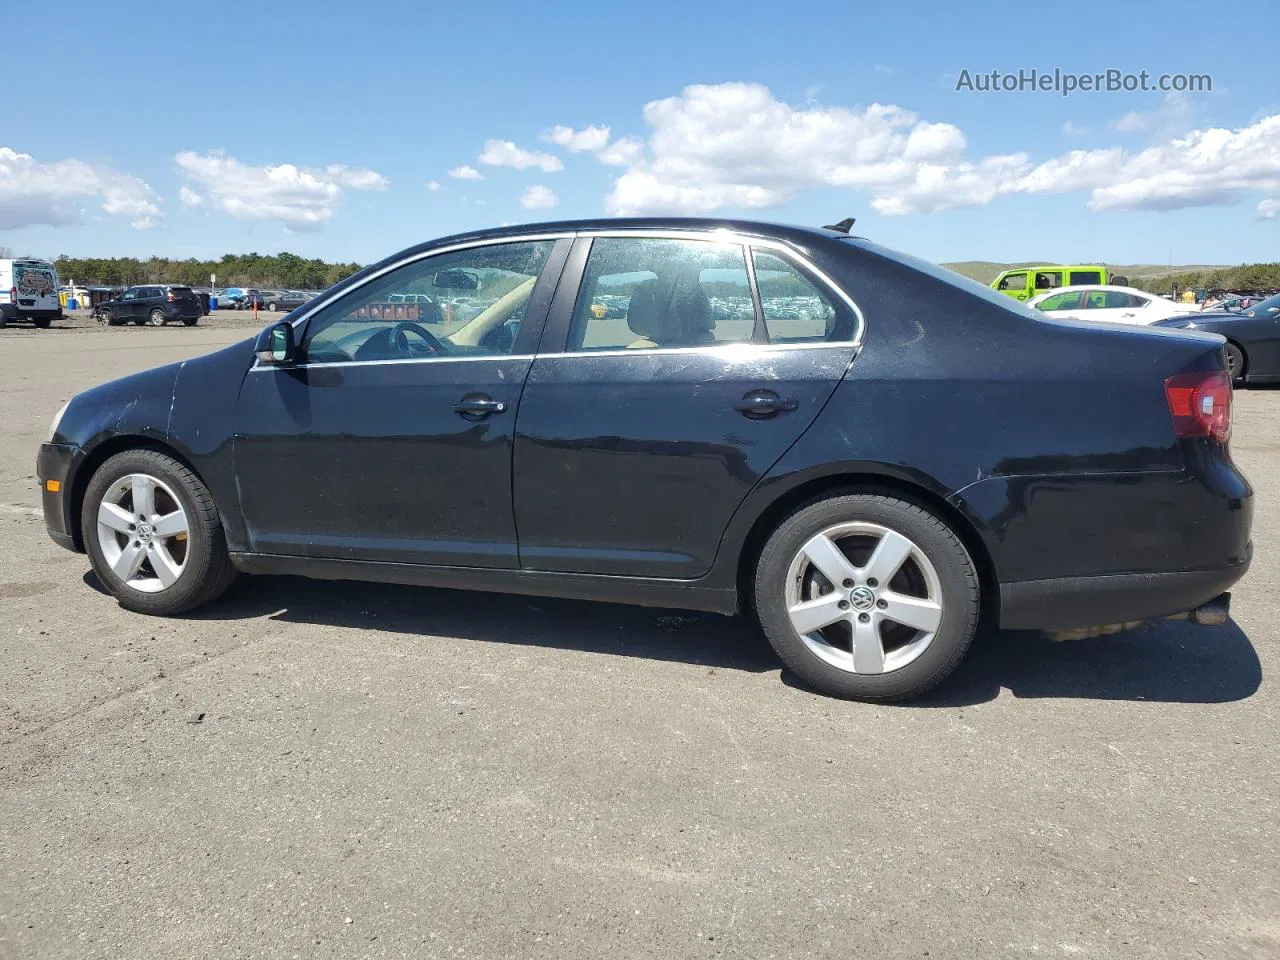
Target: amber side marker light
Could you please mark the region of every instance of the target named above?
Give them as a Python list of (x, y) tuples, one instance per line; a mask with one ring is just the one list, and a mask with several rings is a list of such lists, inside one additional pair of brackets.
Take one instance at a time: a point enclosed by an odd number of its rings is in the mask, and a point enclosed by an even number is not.
[(51, 479), (46, 481), (45, 488), (49, 493), (58, 493), (61, 489), (60, 481)]

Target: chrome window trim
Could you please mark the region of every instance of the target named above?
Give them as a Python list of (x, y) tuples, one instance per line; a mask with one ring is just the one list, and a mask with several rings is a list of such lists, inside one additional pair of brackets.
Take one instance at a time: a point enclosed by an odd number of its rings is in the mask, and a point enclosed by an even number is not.
[(436, 256), (479, 247), (527, 242), (583, 238), (616, 238), (702, 240), (743, 246), (749, 262), (753, 265), (752, 251), (757, 248), (778, 252), (818, 279), (854, 313), (856, 328), (851, 340), (795, 343), (760, 344), (744, 341), (689, 347), (664, 347), (545, 353), (522, 355), (498, 354), (483, 356), (443, 356), (370, 361), (345, 361), (317, 364), (297, 364), (287, 367), (255, 361), (249, 372), (265, 369), (296, 369), (394, 364), (489, 360), (558, 359), (570, 357), (588, 357), (666, 355), (714, 352), (729, 349), (775, 350), (786, 349), (854, 348), (855, 354), (862, 346), (866, 329), (865, 317), (855, 301), (834, 281), (791, 243), (728, 230), (632, 229), (619, 228), (520, 234), (471, 240), (421, 252), (392, 263), (290, 322), (296, 329), (328, 305), (396, 269)]
[(641, 358), (646, 356), (682, 354), (715, 354), (750, 351), (754, 353), (793, 350), (829, 349), (833, 348), (848, 349), (850, 341), (758, 344), (747, 341), (731, 341), (717, 344), (674, 348), (619, 348), (606, 350), (525, 354), (498, 354), (479, 356), (446, 356), (403, 358), (363, 361), (339, 361), (327, 363), (282, 365), (269, 363), (257, 363), (249, 372), (280, 370), (319, 369), (450, 362), (559, 360), (564, 359), (587, 359), (599, 357), (620, 357)]

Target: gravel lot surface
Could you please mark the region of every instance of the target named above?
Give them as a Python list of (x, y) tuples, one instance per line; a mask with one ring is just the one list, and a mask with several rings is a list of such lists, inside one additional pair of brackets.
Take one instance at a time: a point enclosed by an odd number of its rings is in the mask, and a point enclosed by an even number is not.
[(1280, 763), (1277, 759), (1280, 580), (1280, 390), (1238, 393), (1234, 455), (1257, 488), (1254, 570), (1235, 592), (1234, 621), (1218, 629), (1165, 621), (1126, 635), (1059, 645), (1026, 633), (982, 636), (959, 673), (922, 703), (883, 708), (833, 701), (799, 689), (748, 625), (715, 616), (426, 589), (243, 578), (224, 601), (185, 620), (155, 620), (124, 612), (96, 588), (85, 558), (58, 549), (43, 532), (33, 461), (53, 411), (75, 391), (130, 372), (213, 349), (249, 335), (266, 321), (217, 312), (194, 328), (102, 328), (82, 319), (46, 331), (0, 330), (0, 958), (452, 957), (1154, 957), (1280, 957)]

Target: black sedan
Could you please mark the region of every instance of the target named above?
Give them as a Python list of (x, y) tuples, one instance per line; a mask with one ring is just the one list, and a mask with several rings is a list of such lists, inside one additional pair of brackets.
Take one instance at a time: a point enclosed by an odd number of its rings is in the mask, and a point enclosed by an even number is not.
[(1154, 326), (1219, 334), (1227, 339), (1226, 350), (1228, 365), (1234, 381), (1240, 383), (1259, 384), (1280, 382), (1280, 293), (1242, 310), (1215, 310), (1158, 321)]
[[(86, 552), (99, 579), (128, 610), (173, 616), (216, 599), (239, 572), (382, 581), (603, 600), (755, 616), (781, 659), (810, 685), (834, 695), (887, 701), (915, 695), (941, 681), (962, 659), (980, 624), (1089, 634), (1181, 612), (1198, 621), (1224, 616), (1226, 591), (1249, 567), (1252, 491), (1227, 454), (1232, 398), (1219, 337), (1051, 320), (952, 272), (841, 232), (732, 221), (653, 219), (571, 222), (470, 233), (416, 246), (363, 270), (251, 341), (86, 390), (62, 410), (37, 458), (47, 527), (59, 545)], [(448, 311), (427, 329), (418, 294), (437, 304), (457, 292), (465, 274), (475, 311)], [(751, 306), (718, 316), (712, 298)]]

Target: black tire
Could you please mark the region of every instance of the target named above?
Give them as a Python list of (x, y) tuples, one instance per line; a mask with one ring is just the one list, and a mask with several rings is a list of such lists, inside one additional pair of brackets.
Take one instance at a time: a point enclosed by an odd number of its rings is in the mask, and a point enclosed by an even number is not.
[(1234, 384), (1243, 384), (1247, 373), (1248, 362), (1247, 357), (1241, 348), (1233, 342), (1227, 341), (1225, 348), (1229, 373)]
[(274, 301), (267, 304), (267, 308), (269, 312), (277, 312), (277, 305)]
[(183, 321), (184, 325), (189, 327), (197, 325), (199, 318), (184, 318)]
[(0, 328), (4, 328), (7, 324), (8, 320), (4, 313), (0, 310)]
[(32, 323), (36, 328), (45, 329), (49, 328), (51, 324), (51, 318), (46, 317), (44, 318), (33, 318)]
[(165, 326), (168, 322), (165, 316), (164, 311), (160, 308), (153, 308), (147, 316), (147, 324), (154, 327), (161, 326)]
[[(236, 572), (229, 559), (225, 537), (212, 496), (201, 480), (180, 462), (158, 451), (138, 449), (121, 452), (111, 457), (101, 465), (91, 478), (85, 493), (81, 517), (83, 540), (93, 568), (100, 581), (125, 609), (149, 615), (173, 616), (211, 602), (225, 592), (235, 578)], [(103, 497), (114, 482), (130, 474), (145, 474), (159, 479), (175, 492), (188, 519), (185, 565), (181, 574), (171, 586), (157, 592), (145, 592), (131, 587), (113, 572), (104, 557), (97, 533), (97, 517)]]
[[(783, 663), (809, 686), (830, 696), (876, 702), (895, 702), (916, 697), (938, 684), (956, 668), (969, 648), (978, 626), (981, 594), (979, 578), (973, 561), (961, 540), (948, 525), (924, 508), (896, 497), (867, 493), (853, 493), (812, 501), (789, 516), (771, 535), (759, 557), (754, 584), (754, 607), (764, 633)], [(906, 665), (880, 673), (860, 674), (834, 666), (812, 651), (793, 626), (787, 611), (786, 588), (792, 561), (811, 538), (833, 525), (853, 521), (871, 522), (912, 540), (936, 570), (942, 609), (941, 621), (923, 652)]]

